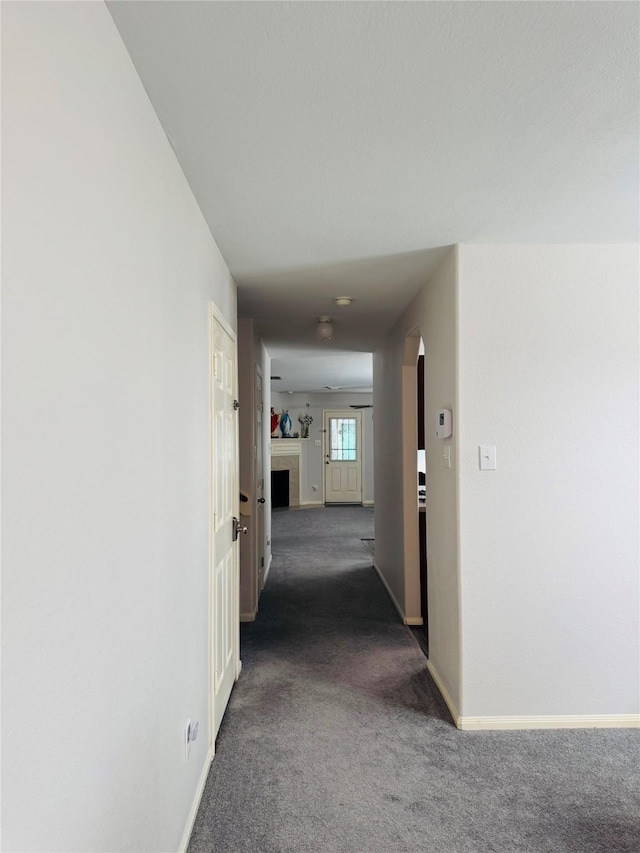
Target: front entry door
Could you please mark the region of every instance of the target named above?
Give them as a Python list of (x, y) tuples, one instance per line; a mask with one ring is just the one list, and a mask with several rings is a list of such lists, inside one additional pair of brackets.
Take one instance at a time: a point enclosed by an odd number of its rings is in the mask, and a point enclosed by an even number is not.
[(354, 411), (324, 411), (325, 462), (325, 503), (330, 504), (339, 503), (362, 504), (362, 452), (361, 429), (361, 413)]
[(235, 540), (234, 517), (238, 517), (237, 416), (235, 405), (236, 393), (236, 342), (214, 315), (212, 322), (212, 541), (211, 623), (212, 745), (214, 743), (235, 681), (239, 671), (239, 595), (238, 544)]

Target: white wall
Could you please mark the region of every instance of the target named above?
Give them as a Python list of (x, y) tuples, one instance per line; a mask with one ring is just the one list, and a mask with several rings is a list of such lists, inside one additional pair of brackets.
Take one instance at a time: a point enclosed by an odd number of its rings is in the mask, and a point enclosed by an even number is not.
[(404, 334), (395, 328), (374, 353), (373, 362), (373, 382), (375, 405), (373, 410), (374, 424), (374, 477), (378, 485), (375, 508), (375, 562), (385, 579), (397, 603), (402, 607), (405, 600), (404, 503), (402, 499), (403, 491), (402, 393), (402, 366), (404, 346)]
[[(420, 617), (419, 580), (419, 543), (417, 518), (416, 411), (416, 371), (403, 366), (407, 334), (422, 336), (425, 350), (425, 432), (427, 483), (427, 540), (430, 661), (455, 704), (459, 701), (459, 668), (460, 664), (458, 586), (457, 519), (457, 429), (448, 442), (451, 446), (451, 468), (445, 468), (442, 459), (443, 440), (435, 437), (436, 411), (448, 407), (456, 414), (456, 358), (455, 354), (456, 282), (456, 255), (452, 248), (374, 355), (375, 443), (375, 475), (378, 486), (376, 501), (376, 563), (407, 619)], [(402, 386), (407, 374), (411, 374), (407, 394), (413, 396), (412, 405), (403, 416)], [(403, 435), (413, 434), (413, 445), (403, 455)], [(405, 537), (405, 512), (412, 517)], [(416, 339), (413, 348), (417, 356), (418, 344)]]
[[(372, 394), (360, 393), (297, 393), (291, 394), (272, 391), (271, 404), (279, 414), (287, 409), (292, 420), (293, 431), (301, 433), (302, 427), (297, 418), (307, 413), (314, 417), (309, 432), (309, 440), (302, 443), (302, 451), (300, 463), (300, 500), (301, 504), (320, 504), (324, 503), (323, 492), (323, 481), (325, 470), (323, 444), (323, 410), (341, 410), (350, 411), (350, 404), (368, 405), (372, 403), (373, 398)], [(371, 504), (374, 500), (373, 413), (373, 409), (361, 409), (362, 429), (363, 463), (362, 474), (363, 502)], [(316, 446), (315, 441), (321, 441), (320, 446)], [(312, 490), (314, 485), (318, 487), (317, 491)]]
[[(460, 246), (459, 319), (460, 409), (460, 513), (464, 682), (462, 708), (464, 716), (507, 715), (577, 715), (638, 713), (639, 674), (638, 573), (638, 246)], [(497, 471), (479, 472), (478, 444), (497, 445)]]
[[(102, 3), (2, 4), (3, 114), (3, 504), (3, 662), (3, 849), (10, 851), (171, 851), (178, 847), (209, 749), (207, 633), (209, 510), (209, 306), (212, 299), (232, 325), (236, 321), (235, 286), (207, 228), (107, 10)], [(183, 731), (188, 716), (202, 727), (188, 764), (184, 759)]]

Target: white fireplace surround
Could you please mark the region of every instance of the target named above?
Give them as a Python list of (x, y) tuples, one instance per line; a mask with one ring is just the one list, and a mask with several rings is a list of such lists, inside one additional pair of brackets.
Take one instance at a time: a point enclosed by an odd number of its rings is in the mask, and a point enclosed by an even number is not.
[(300, 506), (300, 459), (302, 452), (302, 444), (300, 440), (290, 439), (277, 439), (271, 441), (271, 470), (289, 470), (289, 507)]

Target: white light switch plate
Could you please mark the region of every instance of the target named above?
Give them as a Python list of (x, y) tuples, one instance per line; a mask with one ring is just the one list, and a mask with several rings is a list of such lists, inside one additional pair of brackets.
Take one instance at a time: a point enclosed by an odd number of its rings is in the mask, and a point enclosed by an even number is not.
[(479, 452), (480, 470), (496, 470), (497, 465), (496, 456), (496, 446), (482, 445), (479, 448)]

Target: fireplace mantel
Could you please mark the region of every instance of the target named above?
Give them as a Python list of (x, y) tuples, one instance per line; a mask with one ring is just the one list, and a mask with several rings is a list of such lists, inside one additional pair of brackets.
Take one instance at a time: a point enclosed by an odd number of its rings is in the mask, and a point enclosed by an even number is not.
[(272, 439), (271, 444), (271, 456), (300, 456), (302, 452), (302, 443), (303, 439)]

